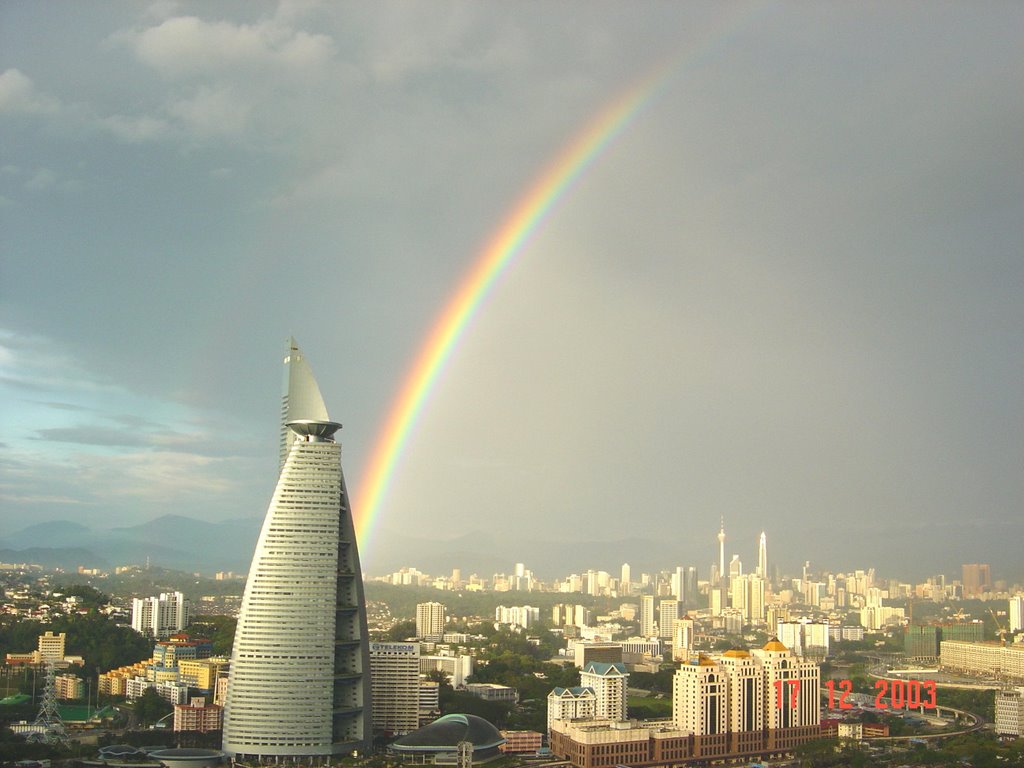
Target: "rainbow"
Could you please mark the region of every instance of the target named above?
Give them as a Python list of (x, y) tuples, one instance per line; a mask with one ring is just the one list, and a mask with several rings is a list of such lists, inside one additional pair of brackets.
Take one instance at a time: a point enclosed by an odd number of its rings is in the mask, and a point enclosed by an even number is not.
[(599, 113), (578, 137), (562, 151), (533, 184), (491, 238), (459, 285), (454, 295), (435, 322), (408, 375), (376, 441), (368, 467), (361, 479), (354, 509), (357, 516), (357, 536), (360, 548), (366, 552), (372, 525), (408, 439), (439, 376), (477, 311), (505, 270), (553, 209), (607, 146), (627, 127), (662, 81), (663, 74), (660, 67)]
[[(360, 479), (353, 509), (357, 517), (356, 528), (360, 549), (366, 553), (372, 528), (408, 439), (439, 376), (477, 311), (514, 258), (574, 185), (602, 153), (625, 129), (680, 68), (682, 57), (674, 56), (659, 65), (599, 112), (553, 160), (529, 188), (485, 245), (432, 327), (388, 414), (383, 429), (379, 432), (366, 469)], [(712, 43), (724, 41), (727, 31), (739, 28), (733, 13), (727, 13), (713, 19), (713, 28), (704, 38), (704, 44), (693, 47), (684, 56), (691, 63), (711, 49)], [(748, 21), (755, 16), (755, 7), (738, 5), (740, 17)]]

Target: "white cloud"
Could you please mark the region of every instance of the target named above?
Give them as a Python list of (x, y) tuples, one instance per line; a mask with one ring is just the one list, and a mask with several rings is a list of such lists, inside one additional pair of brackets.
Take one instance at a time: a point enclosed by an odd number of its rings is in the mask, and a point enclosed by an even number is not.
[(116, 137), (131, 143), (139, 143), (159, 139), (168, 135), (172, 129), (164, 119), (145, 115), (137, 116), (128, 116), (116, 114), (98, 120), (98, 125), (108, 131)]
[(0, 73), (0, 113), (51, 113), (57, 111), (58, 103), (50, 97), (39, 92), (30, 78), (16, 68), (12, 68)]
[(276, 21), (267, 20), (254, 24), (234, 24), (223, 21), (206, 21), (193, 16), (180, 16), (167, 19), (158, 25), (127, 35), (138, 58), (165, 76), (174, 78), (216, 74), (231, 70), (278, 66), (301, 69), (323, 65), (333, 56), (334, 42), (325, 35), (298, 31)]
[(248, 125), (251, 112), (251, 106), (225, 88), (211, 88), (203, 86), (192, 97), (171, 103), (167, 108), (169, 113), (183, 124), (190, 133), (204, 137), (237, 135), (243, 132)]

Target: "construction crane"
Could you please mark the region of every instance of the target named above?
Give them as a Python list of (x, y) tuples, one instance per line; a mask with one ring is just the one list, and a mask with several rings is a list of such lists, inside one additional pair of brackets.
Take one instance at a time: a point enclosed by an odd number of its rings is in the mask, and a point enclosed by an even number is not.
[(990, 607), (988, 610), (994, 621), (996, 628), (996, 633), (998, 636), (1002, 645), (1007, 646), (1006, 636), (1009, 632), (1009, 629), (1003, 626), (993, 610)]

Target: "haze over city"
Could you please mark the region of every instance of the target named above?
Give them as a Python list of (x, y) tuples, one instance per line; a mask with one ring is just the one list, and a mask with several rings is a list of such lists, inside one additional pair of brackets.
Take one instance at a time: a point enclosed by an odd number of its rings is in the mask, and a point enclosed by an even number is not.
[(998, 577), (1021, 577), (1024, 280), (1023, 9), (1017, 4), (551, 4), (83, 3), (60, 7), (8, 3), (0, 7), (0, 218), (4, 258), (0, 312), (0, 542), (32, 523), (67, 520), (95, 528), (138, 525), (165, 514), (260, 525), (276, 478), (281, 361), (289, 334), (298, 338), (338, 421), (348, 488), (359, 497), (371, 454), (419, 349), (465, 275), (533, 184), (608, 106), (648, 81), (656, 86), (527, 239), (468, 324), (426, 401), (375, 515), (362, 564), (383, 563), (389, 542), (480, 538), (491, 542), (658, 541), (703, 568), (714, 557), (720, 515), (729, 529), (728, 549), (751, 561), (762, 528), (779, 563), (823, 556), (833, 566), (956, 572), (961, 563), (992, 562)]

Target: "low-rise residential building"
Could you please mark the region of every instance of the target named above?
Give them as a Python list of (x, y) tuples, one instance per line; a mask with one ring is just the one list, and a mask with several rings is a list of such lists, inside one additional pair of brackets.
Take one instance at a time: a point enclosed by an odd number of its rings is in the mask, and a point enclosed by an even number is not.
[(54, 677), (55, 683), (55, 693), (57, 698), (63, 700), (74, 700), (85, 699), (86, 691), (85, 681), (78, 677), (73, 675), (58, 675)]
[(543, 736), (540, 732), (524, 730), (502, 730), (498, 732), (507, 740), (499, 748), (501, 752), (517, 754), (536, 754), (541, 750), (543, 742)]
[(215, 704), (207, 704), (205, 697), (193, 697), (189, 703), (176, 704), (174, 708), (173, 731), (191, 731), (206, 732), (222, 730), (223, 712), (221, 707)]
[(487, 701), (506, 703), (514, 705), (518, 702), (518, 692), (516, 688), (508, 686), (491, 683), (469, 683), (465, 685), (466, 692)]

